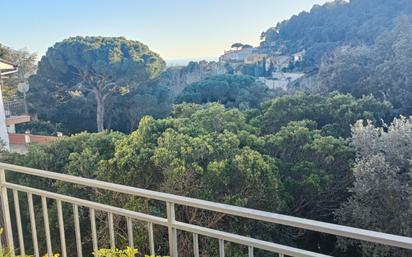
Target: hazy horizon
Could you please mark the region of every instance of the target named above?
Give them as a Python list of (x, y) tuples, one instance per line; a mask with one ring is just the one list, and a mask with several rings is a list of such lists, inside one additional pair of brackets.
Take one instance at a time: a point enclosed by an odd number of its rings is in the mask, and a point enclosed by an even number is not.
[[(234, 0), (220, 0), (198, 1), (181, 0), (166, 2), (160, 0), (135, 2), (130, 0), (122, 2), (99, 1), (99, 5), (93, 0), (85, 2), (78, 0), (67, 2), (56, 2), (52, 0), (36, 1), (19, 0), (2, 2), (2, 8), (7, 9), (3, 14), (3, 19), (9, 21), (0, 35), (0, 43), (15, 49), (25, 48), (42, 56), (50, 46), (59, 41), (72, 36), (98, 35), (103, 36), (123, 36), (129, 39), (141, 41), (146, 44), (170, 63), (179, 60), (191, 59), (216, 58), (233, 43), (240, 42), (255, 45), (259, 43), (260, 33), (279, 22), (293, 15), (305, 10), (309, 10), (315, 4), (321, 4), (328, 1), (322, 0), (291, 0), (286, 3), (272, 0), (244, 1), (240, 4)], [(16, 18), (16, 12), (21, 17), (25, 19)]]

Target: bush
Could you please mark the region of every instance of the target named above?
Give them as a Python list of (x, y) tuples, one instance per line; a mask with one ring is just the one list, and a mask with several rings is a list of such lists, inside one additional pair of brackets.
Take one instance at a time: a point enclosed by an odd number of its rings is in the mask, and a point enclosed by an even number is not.
[[(126, 247), (124, 250), (118, 249), (117, 248), (113, 249), (100, 249), (92, 253), (94, 255), (92, 256), (101, 257), (132, 257), (139, 256), (137, 257), (143, 256), (138, 250), (130, 247)], [(144, 257), (156, 257), (154, 256), (152, 256), (144, 255)], [(161, 257), (162, 256), (155, 256), (157, 257)], [(162, 257), (167, 257), (168, 256), (164, 256)]]

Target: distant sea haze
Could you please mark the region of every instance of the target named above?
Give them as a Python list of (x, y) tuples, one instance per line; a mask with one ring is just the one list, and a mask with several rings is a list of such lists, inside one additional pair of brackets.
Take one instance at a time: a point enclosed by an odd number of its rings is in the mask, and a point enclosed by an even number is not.
[(219, 57), (205, 57), (201, 58), (191, 58), (175, 59), (171, 59), (165, 60), (168, 67), (169, 66), (183, 66), (187, 65), (190, 61), (198, 62), (203, 60), (208, 61), (218, 61), (219, 59)]

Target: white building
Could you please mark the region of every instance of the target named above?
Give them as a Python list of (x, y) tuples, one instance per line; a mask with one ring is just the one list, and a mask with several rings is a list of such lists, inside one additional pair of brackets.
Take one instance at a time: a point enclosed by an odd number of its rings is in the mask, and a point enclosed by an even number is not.
[(271, 78), (259, 77), (259, 81), (266, 85), (269, 89), (281, 89), (286, 91), (291, 84), (305, 75), (304, 73), (299, 73), (295, 72), (295, 73), (274, 72)]
[(6, 122), (5, 108), (4, 107), (2, 92), (3, 79), (7, 78), (7, 76), (17, 72), (18, 71), (18, 67), (14, 64), (8, 61), (7, 61), (0, 59), (0, 139), (4, 145), (4, 149), (9, 150), (10, 148), (9, 139)]
[(300, 62), (302, 61), (304, 56), (306, 52), (307, 51), (303, 50), (299, 52), (298, 52), (294, 54), (293, 53), (293, 58), (294, 62)]

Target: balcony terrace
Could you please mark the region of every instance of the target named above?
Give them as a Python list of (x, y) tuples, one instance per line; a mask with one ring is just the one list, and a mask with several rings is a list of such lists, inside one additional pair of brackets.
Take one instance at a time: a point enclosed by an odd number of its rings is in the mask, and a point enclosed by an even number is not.
[[(111, 248), (122, 247), (116, 244), (116, 234), (113, 223), (114, 216), (124, 217), (126, 221), (124, 231), (126, 231), (129, 246), (134, 247), (133, 222), (143, 222), (147, 223), (148, 243), (151, 255), (156, 255), (153, 226), (164, 226), (168, 243), (170, 256), (175, 257), (183, 253), (178, 244), (178, 231), (183, 231), (192, 234), (193, 256), (200, 257), (199, 237), (207, 237), (218, 242), (219, 257), (224, 257), (229, 243), (245, 246), (245, 255), (251, 257), (260, 255), (256, 253), (257, 249), (273, 253), (277, 256), (310, 257), (327, 257), (325, 255), (242, 235), (191, 224), (175, 219), (175, 208), (183, 206), (205, 210), (272, 224), (277, 224), (359, 240), (412, 250), (412, 238), (382, 233), (278, 214), (174, 195), (84, 178), (8, 164), (0, 163), (0, 180), (2, 209), (5, 232), (1, 242), (0, 247), (8, 247), (16, 250), (16, 254), (25, 255), (27, 243), (24, 236), (30, 233), (33, 255), (37, 257), (41, 256), (40, 247), (47, 249), (47, 255), (51, 257), (55, 248), (61, 249), (61, 257), (90, 255), (83, 252), (81, 232), (82, 228), (79, 218), (79, 209), (87, 210), (90, 218), (89, 226), (94, 250), (98, 248), (100, 243), (97, 235), (96, 224), (96, 211), (107, 213), (108, 225), (108, 236)], [(164, 203), (166, 212), (157, 216), (129, 210), (40, 189), (30, 186), (13, 183), (6, 179), (6, 174), (17, 176), (32, 176), (59, 181), (97, 190), (107, 190), (122, 194), (156, 200)], [(50, 225), (50, 202), (56, 202), (58, 234), (51, 234)], [(75, 234), (73, 238), (67, 236), (65, 226), (72, 221), (74, 225)], [(22, 223), (21, 212), (29, 213), (30, 232)], [(34, 197), (40, 200), (42, 217), (35, 216)], [(64, 216), (68, 203), (72, 206), (73, 220), (66, 220)], [(76, 253), (68, 253), (66, 245), (70, 242), (75, 244), (77, 249)], [(45, 233), (45, 241), (40, 243), (37, 236), (40, 231)], [(40, 219), (44, 221), (43, 227), (39, 228), (36, 219)], [(52, 245), (52, 237), (60, 242), (60, 246)], [(28, 204), (28, 210), (21, 209), (23, 201)], [(24, 195), (24, 199), (19, 198)]]

